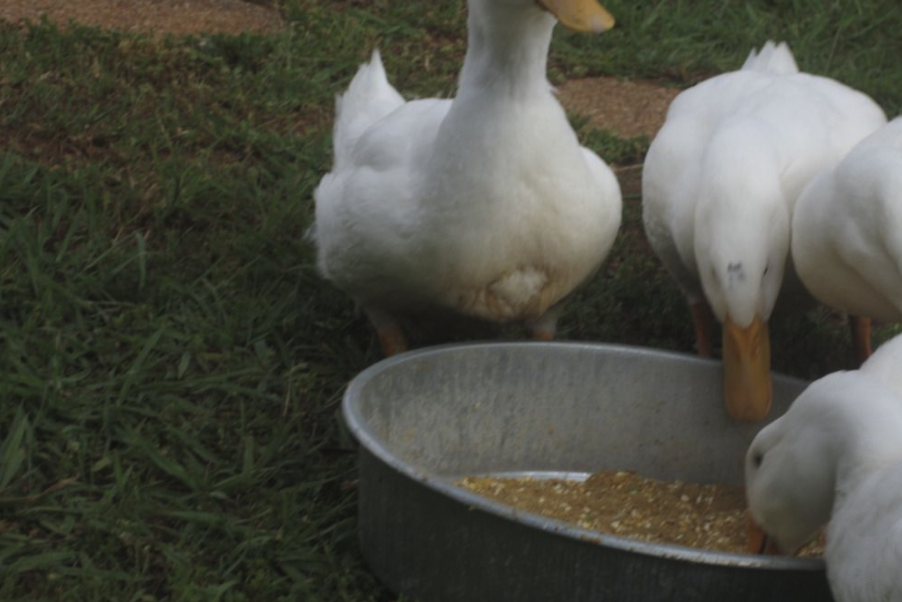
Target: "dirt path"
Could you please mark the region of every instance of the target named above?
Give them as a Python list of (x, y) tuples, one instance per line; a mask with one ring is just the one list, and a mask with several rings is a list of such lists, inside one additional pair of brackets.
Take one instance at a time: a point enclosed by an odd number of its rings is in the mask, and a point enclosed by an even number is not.
[(624, 137), (633, 137), (645, 135), (651, 139), (663, 123), (668, 106), (679, 91), (675, 88), (661, 86), (651, 82), (631, 80), (621, 80), (609, 77), (594, 77), (567, 81), (558, 88), (559, 99), (568, 110), (586, 117), (593, 126), (600, 129), (609, 129)]
[[(283, 29), (286, 25), (276, 9), (242, 0), (0, 0), (0, 18), (15, 22), (36, 21), (43, 16), (63, 26), (71, 21), (130, 32), (184, 35), (203, 32), (236, 34), (245, 31), (272, 33)], [(605, 77), (569, 80), (558, 88), (560, 101), (569, 111), (586, 116), (594, 127), (609, 129), (625, 137), (644, 135), (652, 138), (663, 122), (667, 107), (679, 90), (641, 81), (628, 81)]]
[(97, 26), (131, 32), (150, 33), (170, 33), (180, 35), (204, 32), (236, 34), (245, 31), (268, 33), (282, 29), (285, 25), (277, 10), (241, 0), (1, 0), (0, 5), (0, 17), (13, 22), (26, 21), (38, 21), (43, 14), (51, 21), (64, 25), (71, 20), (87, 25)]
[[(679, 93), (678, 89), (640, 80), (622, 80), (610, 77), (594, 77), (566, 81), (558, 87), (558, 95), (561, 102), (568, 110), (588, 118), (591, 125), (596, 128), (610, 130), (624, 137), (634, 137), (644, 135), (651, 140), (663, 124), (667, 110), (674, 97)], [(625, 200), (635, 202), (641, 195), (641, 165), (614, 166)]]

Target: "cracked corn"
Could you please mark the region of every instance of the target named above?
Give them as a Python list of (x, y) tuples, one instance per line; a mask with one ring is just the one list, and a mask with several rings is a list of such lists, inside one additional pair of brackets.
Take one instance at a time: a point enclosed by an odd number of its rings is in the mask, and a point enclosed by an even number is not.
[[(557, 479), (465, 477), (457, 485), (488, 498), (532, 513), (567, 522), (585, 529), (627, 537), (647, 542), (668, 543), (710, 550), (742, 553), (746, 551), (746, 501), (743, 487), (660, 481), (643, 477), (633, 472), (597, 472), (583, 482)], [(822, 541), (804, 548), (801, 555), (818, 557), (822, 552)]]

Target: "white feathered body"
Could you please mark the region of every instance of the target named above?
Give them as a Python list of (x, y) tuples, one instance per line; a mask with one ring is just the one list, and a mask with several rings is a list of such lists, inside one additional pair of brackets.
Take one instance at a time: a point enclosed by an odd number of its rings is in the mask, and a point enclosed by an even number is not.
[(862, 480), (858, 487), (846, 495), (843, 505), (835, 510), (828, 527), (827, 547), (825, 553), (829, 581), (836, 602), (902, 601), (902, 513), (902, 458), (893, 467), (877, 471)]
[(819, 301), (838, 310), (886, 321), (902, 321), (902, 118), (898, 118), (870, 136), (853, 149), (836, 169), (826, 171), (813, 180), (800, 198), (793, 220), (793, 257), (802, 281)]
[(837, 602), (902, 601), (902, 422), (902, 382), (898, 368), (902, 363), (902, 337), (897, 337), (881, 347), (858, 371), (834, 373), (815, 382), (796, 400), (784, 416), (762, 430), (750, 446), (746, 461), (746, 479), (750, 510), (757, 523), (789, 553), (804, 543), (821, 524), (827, 524), (826, 566), (831, 589)]
[(822, 169), (836, 165), (852, 146), (886, 121), (881, 109), (868, 97), (830, 79), (798, 72), (788, 47), (768, 43), (759, 55), (753, 52), (742, 69), (711, 78), (681, 93), (670, 106), (665, 124), (648, 150), (643, 177), (643, 219), (651, 246), (692, 302), (700, 301), (704, 293), (719, 320), (728, 312), (739, 323), (747, 323), (755, 311), (767, 319), (783, 282), (784, 268), (789, 252), (791, 211), (806, 183)]
[[(621, 196), (615, 176), (595, 154), (580, 146), (544, 75), (546, 56), (554, 19), (536, 7), (506, 32), (484, 35), (479, 15), (470, 14), (470, 48), (456, 99), (404, 102), (386, 81), (378, 55), (361, 69), (347, 93), (338, 102), (335, 166), (316, 189), (316, 237), (321, 272), (365, 307), (395, 312), (443, 309), (495, 321), (536, 320), (595, 272), (612, 245), (621, 220)], [(380, 98), (379, 111), (366, 108), (370, 98)], [(354, 135), (339, 136), (338, 131), (354, 129)], [(355, 119), (353, 128), (342, 123)]]

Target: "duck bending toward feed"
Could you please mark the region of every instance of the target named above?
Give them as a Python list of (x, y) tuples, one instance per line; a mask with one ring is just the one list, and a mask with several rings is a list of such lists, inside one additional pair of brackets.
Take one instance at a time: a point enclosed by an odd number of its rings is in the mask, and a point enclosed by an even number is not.
[(825, 305), (850, 314), (857, 359), (864, 362), (870, 353), (870, 318), (893, 323), (902, 321), (902, 118), (897, 118), (859, 143), (835, 169), (823, 172), (808, 184), (798, 201), (792, 221), (792, 255), (799, 277), (815, 298)]
[(378, 52), (358, 72), (347, 90), (336, 102), (334, 166), (315, 190), (316, 215), (311, 234), (318, 251), (318, 266), (322, 274), (358, 302), (375, 327), (386, 356), (407, 348), (399, 317), (442, 310), (495, 322), (525, 321), (536, 338), (552, 338), (564, 299), (597, 270), (613, 244), (621, 219), (621, 193), (613, 172), (597, 155), (581, 146), (546, 78), (547, 53), (556, 20), (577, 31), (602, 33), (615, 21), (595, 0), (468, 0), (468, 48), (455, 98), (405, 101), (388, 82)]
[(805, 185), (821, 170), (835, 166), (856, 143), (885, 123), (883, 110), (867, 96), (831, 79), (799, 72), (789, 47), (769, 42), (758, 52), (753, 50), (742, 69), (714, 77), (680, 93), (669, 107), (666, 121), (649, 148), (643, 171), (643, 220), (648, 241), (669, 273), (678, 282), (690, 305), (699, 354), (712, 355), (713, 316), (723, 324), (724, 393), (728, 413), (738, 420), (760, 420), (768, 413), (772, 399), (768, 321), (781, 292), (781, 305), (805, 307), (807, 296), (788, 259), (792, 208)]
[(791, 554), (808, 541), (821, 525), (827, 524), (827, 541), (824, 555), (830, 587), (837, 602), (902, 601), (902, 429), (902, 381), (898, 369), (902, 362), (902, 335), (881, 346), (859, 371), (833, 373), (811, 384), (790, 407), (786, 414), (760, 431), (749, 448), (746, 458), (746, 483), (750, 514), (779, 552)]

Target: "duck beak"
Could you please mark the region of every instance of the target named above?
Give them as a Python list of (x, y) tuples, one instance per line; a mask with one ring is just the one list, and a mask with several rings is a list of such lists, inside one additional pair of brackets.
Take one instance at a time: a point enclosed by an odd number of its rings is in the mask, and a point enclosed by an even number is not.
[(770, 350), (767, 323), (757, 313), (750, 325), (745, 328), (739, 328), (727, 315), (723, 330), (724, 391), (727, 410), (734, 419), (741, 421), (760, 421), (767, 415), (772, 403), (772, 385), (770, 371)]
[(594, 0), (537, 0), (540, 6), (552, 13), (562, 25), (576, 32), (589, 33), (600, 33), (612, 28), (615, 23), (614, 17), (604, 8)]
[(749, 515), (747, 518), (747, 528), (748, 552), (754, 554), (779, 555), (779, 551), (773, 539), (768, 537), (766, 534)]

